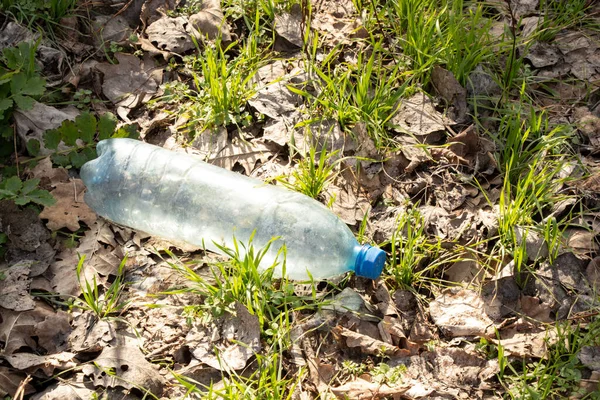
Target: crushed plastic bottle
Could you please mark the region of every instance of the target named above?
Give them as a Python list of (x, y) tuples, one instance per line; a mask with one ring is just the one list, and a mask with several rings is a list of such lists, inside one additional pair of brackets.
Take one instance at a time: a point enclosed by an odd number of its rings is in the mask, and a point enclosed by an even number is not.
[(218, 253), (222, 253), (216, 244), (232, 248), (234, 239), (247, 244), (254, 232), (252, 243), (255, 248), (262, 248), (277, 236), (260, 264), (264, 269), (279, 261), (275, 271), (275, 276), (281, 276), (281, 257), (277, 255), (282, 245), (286, 246), (286, 277), (300, 280), (329, 278), (353, 270), (357, 275), (374, 279), (381, 274), (385, 261), (385, 252), (369, 245), (360, 245), (348, 227), (322, 204), (307, 196), (203, 162), (193, 156), (175, 152), (132, 139), (109, 139), (100, 142), (97, 147), (98, 158), (88, 162), (81, 168), (81, 177), (87, 188), (84, 201), (99, 215), (113, 222), (163, 238), (190, 243)]

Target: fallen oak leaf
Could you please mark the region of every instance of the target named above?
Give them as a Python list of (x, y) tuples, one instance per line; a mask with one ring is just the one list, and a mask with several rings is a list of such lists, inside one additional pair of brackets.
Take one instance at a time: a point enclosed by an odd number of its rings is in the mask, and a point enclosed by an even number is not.
[(340, 386), (330, 389), (338, 397), (346, 399), (353, 399), (360, 400), (386, 398), (390, 396), (400, 396), (406, 393), (411, 388), (410, 384), (403, 384), (395, 386), (391, 386), (375, 382), (371, 382), (359, 378)]
[(156, 366), (147, 361), (139, 348), (130, 346), (105, 347), (99, 356), (94, 360), (93, 364), (84, 365), (82, 371), (85, 375), (91, 377), (95, 385), (109, 388), (122, 387), (128, 389), (136, 389), (148, 391), (156, 396), (162, 395), (165, 384), (164, 378), (159, 373)]
[[(17, 391), (21, 385), (20, 382), (27, 378), (26, 377), (10, 368), (0, 366), (0, 396), (13, 396)], [(31, 385), (27, 384), (23, 388), (25, 395), (35, 393), (36, 391)]]
[(56, 188), (51, 193), (57, 201), (53, 206), (45, 207), (40, 214), (40, 218), (44, 219), (48, 219), (47, 227), (51, 230), (55, 231), (65, 227), (74, 232), (80, 229), (79, 220), (91, 227), (97, 218), (96, 214), (87, 205), (83, 200), (83, 193), (85, 189), (83, 182), (79, 179), (73, 179), (69, 182), (61, 183), (56, 184)]
[(78, 363), (74, 359), (76, 353), (64, 352), (56, 354), (52, 354), (44, 356), (30, 353), (17, 353), (3, 357), (13, 368), (23, 371), (26, 371), (31, 374), (35, 374), (38, 370), (42, 370), (45, 375), (49, 377), (53, 375), (55, 369), (64, 370), (76, 367)]
[(369, 336), (356, 332), (338, 325), (332, 331), (335, 336), (346, 338), (346, 345), (349, 347), (360, 347), (362, 352), (365, 354), (394, 356), (411, 354), (410, 352)]

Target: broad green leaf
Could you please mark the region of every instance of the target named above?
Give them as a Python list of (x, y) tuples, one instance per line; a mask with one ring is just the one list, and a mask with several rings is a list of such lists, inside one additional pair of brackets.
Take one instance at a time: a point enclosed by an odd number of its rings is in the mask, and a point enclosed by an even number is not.
[(79, 137), (79, 132), (74, 122), (70, 120), (65, 120), (59, 129), (62, 133), (62, 138), (65, 144), (69, 146), (76, 146), (76, 141)]
[(85, 112), (76, 117), (75, 122), (79, 130), (80, 134), (80, 138), (86, 143), (91, 143), (93, 140), (96, 132), (97, 124), (96, 118), (92, 114)]
[(97, 158), (97, 154), (95, 148), (89, 147), (85, 147), (82, 151), (83, 155), (84, 154), (88, 161)]
[(8, 235), (4, 233), (0, 233), (0, 244), (3, 244), (7, 242), (8, 240)]
[(114, 138), (138, 138), (138, 133), (135, 126), (131, 125), (125, 125), (118, 129), (112, 136)]
[(36, 139), (31, 139), (27, 141), (26, 146), (28, 151), (31, 156), (35, 157), (39, 154), (41, 145), (40, 146), (40, 142)]
[(48, 191), (40, 189), (36, 189), (29, 194), (25, 196), (28, 202), (33, 202), (40, 205), (48, 207), (54, 205), (56, 202), (56, 200)]
[(54, 164), (64, 167), (66, 167), (70, 166), (70, 163), (69, 156), (64, 154), (54, 154), (51, 156), (51, 160), (52, 160)]
[(115, 116), (111, 112), (106, 112), (100, 117), (98, 125), (99, 134), (98, 136), (98, 140), (102, 140), (110, 138), (113, 134), (117, 125), (117, 120)]
[(9, 98), (2, 98), (4, 99), (0, 99), (0, 114), (2, 113), (13, 106), (13, 100)]
[(45, 87), (46, 83), (45, 79), (38, 76), (35, 76), (28, 79), (25, 85), (22, 89), (21, 93), (27, 95), (38, 96), (42, 95), (45, 91)]
[(4, 199), (8, 199), (12, 198), (17, 195), (14, 192), (3, 189), (0, 189), (0, 200)]
[(51, 150), (56, 150), (61, 140), (61, 133), (60, 131), (56, 129), (51, 129), (53, 130), (47, 130), (44, 134), (44, 138), (43, 138), (46, 149), (47, 148)]
[(74, 151), (69, 154), (69, 157), (71, 165), (76, 168), (79, 168), (88, 161), (88, 159), (85, 154)]
[(21, 192), (23, 194), (28, 194), (37, 188), (40, 182), (40, 178), (33, 178), (23, 182), (23, 186)]
[(13, 176), (9, 178), (3, 183), (3, 188), (8, 191), (16, 194), (17, 193), (21, 190), (23, 184), (22, 183), (18, 176)]
[(11, 91), (13, 95), (20, 94), (22, 93), (22, 91), (25, 86), (27, 82), (27, 78), (26, 73), (22, 72), (13, 76), (10, 82)]
[(21, 95), (17, 94), (13, 96), (13, 100), (14, 100), (18, 108), (22, 110), (28, 110), (32, 108), (33, 108), (34, 103), (34, 99), (30, 97)]

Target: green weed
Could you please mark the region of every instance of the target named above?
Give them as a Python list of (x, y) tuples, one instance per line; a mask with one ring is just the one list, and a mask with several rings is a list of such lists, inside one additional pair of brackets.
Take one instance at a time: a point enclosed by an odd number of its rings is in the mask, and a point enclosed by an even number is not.
[(340, 151), (328, 152), (324, 146), (320, 151), (317, 159), (317, 151), (315, 146), (311, 146), (309, 152), (306, 157), (300, 160), (296, 167), (292, 172), (290, 177), (280, 177), (276, 178), (283, 186), (289, 189), (297, 191), (315, 199), (317, 199), (328, 184), (329, 184), (337, 177), (336, 167), (342, 159), (332, 160)]
[(312, 82), (316, 87), (316, 96), (306, 90), (291, 85), (287, 86), (291, 91), (307, 99), (315, 111), (322, 113), (324, 117), (332, 117), (338, 121), (342, 129), (350, 134), (353, 126), (359, 122), (365, 122), (369, 134), (373, 139), (377, 147), (382, 147), (391, 143), (385, 125), (393, 115), (400, 98), (409, 84), (408, 76), (405, 71), (405, 65), (401, 63), (392, 63), (392, 57), (382, 48), (382, 42), (374, 42), (370, 51), (359, 52), (356, 64), (348, 62), (337, 64), (336, 59), (341, 49), (333, 51), (321, 62), (316, 62), (316, 51), (318, 47), (318, 37), (314, 36), (312, 50), (312, 60), (308, 61), (306, 67), (310, 75), (316, 75), (320, 79)]
[[(248, 244), (239, 243), (234, 237), (234, 248), (228, 248), (217, 245), (224, 254), (230, 257), (229, 261), (210, 265), (210, 277), (203, 276), (195, 271), (188, 265), (181, 263), (168, 263), (175, 269), (181, 273), (192, 284), (189, 288), (169, 290), (167, 294), (183, 292), (191, 292), (199, 294), (204, 298), (204, 303), (197, 306), (196, 313), (208, 312), (211, 316), (216, 317), (233, 310), (234, 302), (239, 302), (245, 306), (251, 314), (256, 315), (259, 321), (262, 335), (272, 344), (276, 343), (283, 348), (287, 347), (292, 311), (298, 311), (311, 308), (310, 299), (298, 297), (294, 292), (294, 284), (285, 279), (278, 280), (274, 278), (274, 272), (279, 263), (283, 263), (283, 276), (285, 276), (285, 249), (281, 249), (279, 259), (272, 265), (264, 268), (260, 265), (272, 242), (257, 251), (253, 246), (251, 237)], [(173, 254), (167, 251), (170, 256), (176, 258)]]
[(455, 256), (443, 250), (441, 239), (431, 240), (425, 230), (425, 222), (420, 212), (416, 208), (411, 208), (398, 215), (396, 227), (388, 244), (383, 242), (382, 246), (389, 245), (390, 256), (385, 271), (398, 287), (410, 290), (414, 290), (420, 286), (440, 282), (433, 273), (446, 263), (460, 260)]
[(13, 176), (0, 182), (0, 200), (9, 200), (14, 201), (15, 204), (22, 206), (32, 203), (38, 204), (44, 206), (50, 206), (56, 203), (55, 199), (48, 191), (40, 189), (38, 187), (40, 180), (36, 178), (23, 181), (17, 176)]
[(95, 275), (91, 282), (84, 278), (82, 274), (85, 259), (85, 255), (80, 257), (76, 270), (77, 279), (81, 288), (83, 299), (78, 298), (73, 302), (73, 306), (90, 311), (99, 319), (105, 319), (123, 311), (129, 302), (121, 300), (123, 290), (125, 286), (124, 277), (124, 268), (127, 260), (126, 256), (120, 263), (115, 279), (105, 291), (101, 294)]
[(591, 8), (592, 3), (588, 0), (572, 0), (568, 1), (552, 0), (540, 0), (540, 9), (542, 12), (542, 16), (538, 24), (535, 36), (539, 41), (552, 41), (559, 33), (569, 29), (586, 27), (598, 30), (600, 26), (597, 19), (597, 15), (592, 15)]
[(185, 113), (189, 119), (188, 127), (199, 132), (219, 126), (236, 125), (246, 126), (253, 118), (246, 109), (246, 103), (256, 93), (252, 80), (258, 68), (260, 58), (255, 34), (251, 35), (237, 56), (233, 57), (227, 53), (239, 44), (236, 41), (223, 50), (218, 40), (215, 45), (206, 44), (201, 54), (187, 57), (186, 63), (192, 72), (194, 90), (185, 94), (185, 98), (190, 102), (185, 105)]
[(582, 373), (585, 369), (578, 357), (584, 346), (595, 346), (599, 345), (598, 336), (600, 332), (600, 319), (596, 317), (585, 328), (574, 322), (569, 321), (556, 325), (557, 338), (554, 344), (550, 345), (546, 358), (535, 361), (534, 360), (512, 361), (506, 358), (500, 346), (498, 356), (502, 366), (499, 376), (501, 382), (505, 388), (509, 398), (526, 400), (554, 398), (566, 398), (573, 396), (583, 399), (599, 399), (598, 392), (587, 393), (580, 388), (579, 384), (582, 378)]
[(306, 374), (303, 368), (293, 375), (285, 371), (282, 354), (275, 353), (266, 355), (256, 355), (256, 367), (250, 367), (242, 373), (232, 371), (227, 375), (223, 375), (223, 385), (220, 389), (213, 385), (205, 386), (187, 377), (172, 372), (176, 380), (187, 389), (186, 398), (218, 399), (223, 400), (236, 400), (241, 398), (252, 400), (285, 400), (292, 399), (296, 386), (302, 382)]

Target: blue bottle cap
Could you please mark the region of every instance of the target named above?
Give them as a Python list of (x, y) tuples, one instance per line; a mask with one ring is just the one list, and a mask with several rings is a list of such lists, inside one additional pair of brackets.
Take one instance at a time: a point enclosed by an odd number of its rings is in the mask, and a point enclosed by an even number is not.
[(356, 275), (372, 279), (378, 278), (382, 272), (386, 259), (386, 254), (382, 249), (365, 244), (360, 249), (356, 259), (355, 270)]

